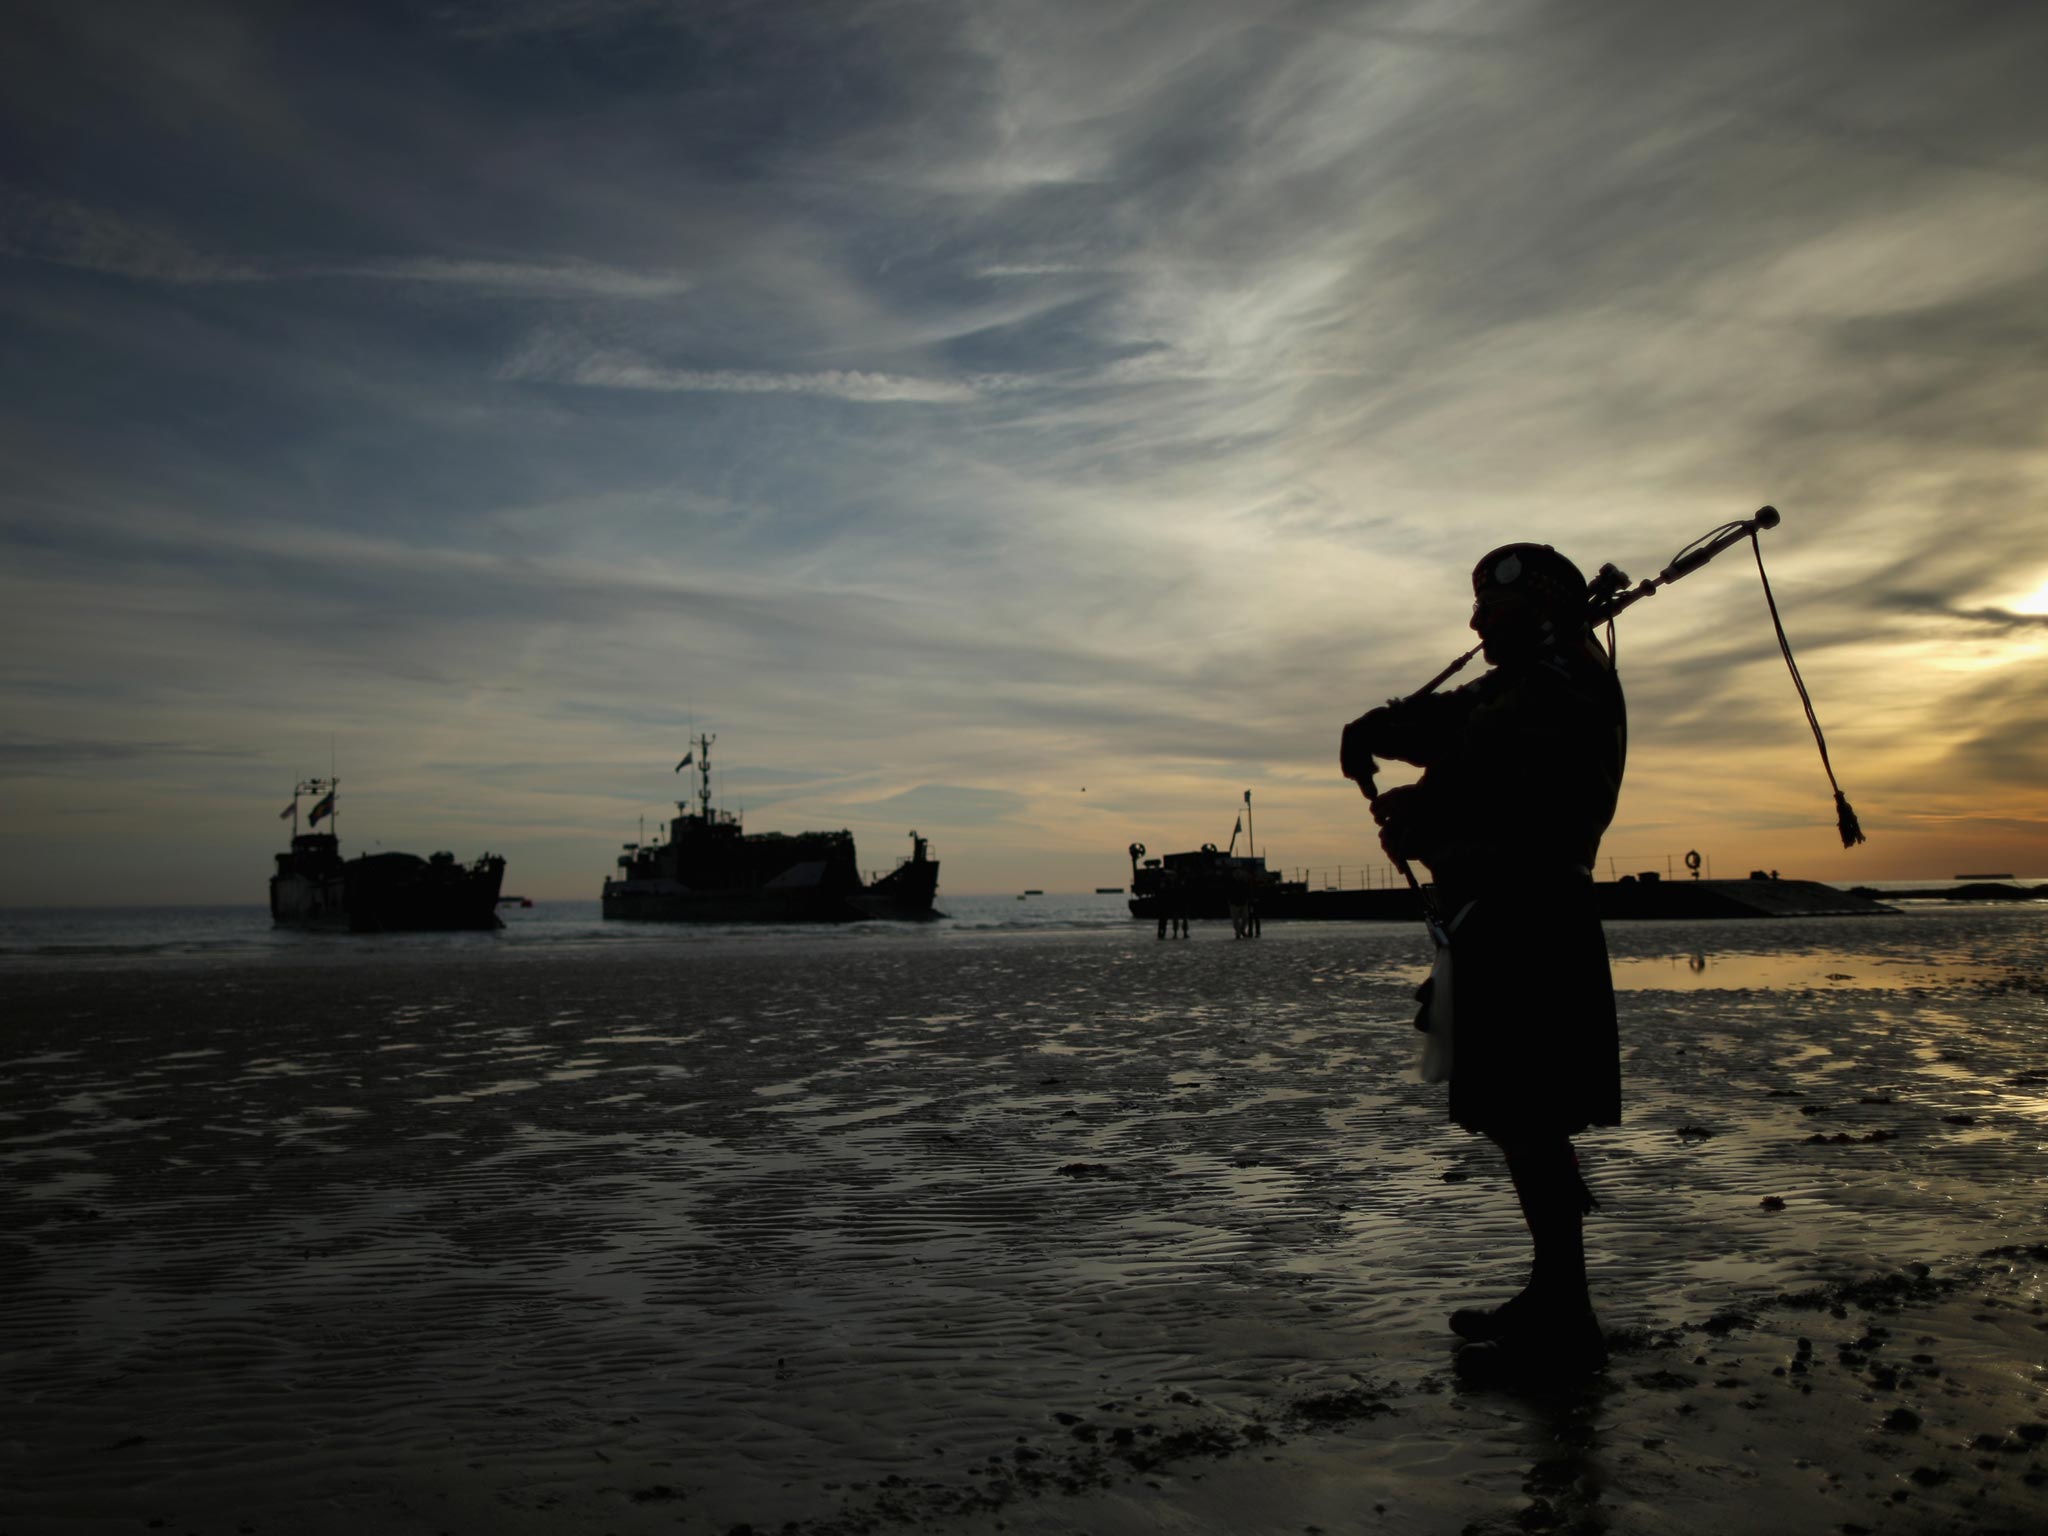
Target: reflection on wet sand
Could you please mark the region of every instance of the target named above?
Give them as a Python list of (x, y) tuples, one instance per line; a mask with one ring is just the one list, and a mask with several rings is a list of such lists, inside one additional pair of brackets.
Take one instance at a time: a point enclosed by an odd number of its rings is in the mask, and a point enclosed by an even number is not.
[(1898, 958), (1842, 949), (1783, 953), (1721, 952), (1698, 948), (1689, 952), (1616, 958), (1611, 962), (1617, 990), (1856, 989), (1893, 990), (1947, 986), (1988, 979), (2001, 972), (1996, 963), (1963, 958)]
[(1709, 978), (1750, 961), (1901, 984), (1657, 985), (1625, 993), (1626, 1124), (1583, 1140), (1600, 1209), (1587, 1241), (1614, 1362), (1592, 1396), (1557, 1402), (1466, 1390), (1452, 1378), (1448, 1310), (1516, 1289), (1524, 1245), (1490, 1145), (1445, 1127), (1443, 1095), (1413, 1074), (1419, 937), (1272, 929), (1261, 946), (1094, 936), (859, 947), (787, 945), (375, 964), (51, 970), (12, 978), (0, 1083), (0, 1210), (10, 1290), (1, 1318), (0, 1485), (5, 1529), (611, 1532), (994, 1532), (1604, 1530), (1625, 1535), (1752, 1528), (1759, 1509), (1795, 1530), (2030, 1529), (2047, 1485), (2041, 1035), (2048, 923), (2008, 911), (1746, 930), (1738, 945), (1702, 925), (1613, 935), (1622, 962)]

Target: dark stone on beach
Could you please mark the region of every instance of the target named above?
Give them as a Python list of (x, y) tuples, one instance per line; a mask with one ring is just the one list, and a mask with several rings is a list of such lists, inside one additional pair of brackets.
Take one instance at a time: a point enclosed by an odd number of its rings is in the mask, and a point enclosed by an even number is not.
[(1968, 1114), (1959, 1113), (1940, 1117), (1944, 1123), (1961, 1126), (1968, 1126), (1977, 1124), (1975, 1117)]
[(679, 1499), (683, 1496), (678, 1490), (668, 1485), (656, 1484), (644, 1489), (634, 1490), (629, 1497), (636, 1503), (660, 1502)]
[(2005, 1245), (1983, 1250), (1980, 1256), (1986, 1258), (2010, 1258), (2015, 1259), (2048, 1260), (2048, 1243)]
[(1637, 1375), (1634, 1379), (1637, 1385), (1654, 1390), (1668, 1390), (1675, 1391), (1691, 1389), (1697, 1385), (1697, 1379), (1666, 1370)]
[(1081, 1179), (1112, 1179), (1116, 1177), (1115, 1171), (1105, 1164), (1076, 1162), (1060, 1166), (1054, 1171), (1060, 1176)]
[(1781, 1197), (1773, 1195), (1764, 1197), (1758, 1203), (1763, 1210), (1775, 1211), (1785, 1210), (1787, 1202)]
[(1736, 1328), (1755, 1328), (1759, 1324), (1755, 1317), (1736, 1308), (1727, 1308), (1711, 1316), (1700, 1326), (1703, 1331), (1716, 1336), (1725, 1336)]
[(1677, 1128), (1676, 1135), (1683, 1139), (1704, 1140), (1712, 1137), (1718, 1133), (1707, 1126), (1693, 1125), (1688, 1125)]
[(1933, 1300), (1951, 1288), (1921, 1275), (1894, 1274), (1843, 1283), (1836, 1286), (1796, 1293), (1779, 1293), (1777, 1305), (1798, 1309), (1823, 1310), (1837, 1317), (1846, 1317), (1848, 1303), (1868, 1309), (1895, 1311), (1901, 1302)]
[(1891, 1411), (1882, 1423), (1886, 1430), (1897, 1433), (1904, 1433), (1918, 1430), (1922, 1424), (1920, 1416), (1907, 1408), (1898, 1408)]
[(1354, 1388), (1343, 1391), (1311, 1395), (1300, 1400), (1290, 1408), (1290, 1416), (1308, 1425), (1323, 1427), (1391, 1414), (1396, 1411), (1381, 1398), (1363, 1389)]
[(2037, 1445), (2048, 1439), (2048, 1425), (2037, 1423), (2028, 1423), (2017, 1426), (2015, 1434), (2024, 1441)]
[(1925, 1487), (1937, 1486), (1950, 1480), (1952, 1474), (1945, 1469), (1922, 1466), (1916, 1468), (1909, 1474), (1912, 1481)]

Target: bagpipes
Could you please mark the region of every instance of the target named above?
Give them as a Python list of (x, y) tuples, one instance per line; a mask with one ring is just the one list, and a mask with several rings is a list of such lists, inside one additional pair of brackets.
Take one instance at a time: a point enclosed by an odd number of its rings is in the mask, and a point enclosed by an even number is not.
[[(1767, 504), (1749, 518), (1721, 525), (1683, 548), (1656, 576), (1631, 584), (1627, 575), (1612, 564), (1603, 565), (1587, 585), (1587, 626), (1609, 623), (1627, 608), (1709, 563), (1716, 556), (1746, 539), (1752, 546), (1776, 636), (1813, 734), (1834, 795), (1838, 829), (1845, 849), (1866, 841), (1856, 816), (1835, 778), (1822, 730), (1792, 653), (1763, 564), (1758, 534), (1779, 525), (1780, 513)], [(1422, 903), (1425, 920), (1440, 946), (1448, 941), (1444, 922), (1406, 858), (1393, 856), (1392, 862)], [(1462, 669), (1484, 647), (1474, 646), (1404, 699), (1389, 702), (1406, 703), (1429, 695)], [(1369, 804), (1377, 802), (1376, 765), (1369, 756), (1353, 775)]]

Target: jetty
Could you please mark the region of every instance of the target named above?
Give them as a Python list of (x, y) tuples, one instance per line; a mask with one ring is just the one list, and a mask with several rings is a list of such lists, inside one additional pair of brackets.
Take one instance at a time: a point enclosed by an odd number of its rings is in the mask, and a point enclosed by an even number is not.
[(1887, 890), (1880, 893), (1868, 887), (1850, 887), (1851, 894), (1862, 894), (1894, 900), (1940, 900), (1974, 902), (2004, 902), (2048, 900), (2048, 884), (2026, 886), (2017, 884), (1995, 883), (2011, 877), (1986, 877), (1972, 882), (1953, 886)]
[[(1752, 919), (1882, 915), (1899, 910), (1868, 893), (1844, 890), (1814, 881), (1768, 879), (1672, 881), (1633, 877), (1595, 882), (1596, 906), (1603, 921), (1654, 920)], [(1262, 894), (1257, 905), (1262, 920), (1421, 921), (1421, 911), (1416, 894), (1405, 887), (1361, 889), (1291, 889)], [(1150, 915), (1137, 900), (1130, 902), (1134, 917)]]

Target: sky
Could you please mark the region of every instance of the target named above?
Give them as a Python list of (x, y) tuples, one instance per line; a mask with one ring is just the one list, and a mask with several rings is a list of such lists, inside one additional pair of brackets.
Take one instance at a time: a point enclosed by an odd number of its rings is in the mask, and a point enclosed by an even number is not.
[(508, 891), (592, 898), (618, 851), (693, 789), (673, 764), (708, 731), (718, 800), (759, 830), (849, 827), (873, 870), (932, 839), (943, 893), (1086, 889), (1128, 880), (1126, 849), (1225, 844), (1249, 789), (1258, 848), (1277, 868), (1356, 871), (1379, 858), (1365, 804), (1334, 766), (1342, 723), (1423, 681), (1468, 644), (1469, 568), (1489, 547), (1529, 539), (1645, 577), (1708, 528), (1777, 505), (1763, 548), (1786, 627), (1868, 845), (1841, 849), (1829, 790), (1744, 548), (1625, 614), (1618, 639), (1633, 728), (1628, 781), (1602, 856), (1628, 871), (1699, 850), (1719, 876), (1760, 868), (1840, 882), (2048, 868), (2048, 15), (1998, 3), (1117, 3), (1113, 0), (528, 0), (292, 5), (11, 5), (0, 100), (0, 905), (260, 901), (297, 781), (339, 775), (343, 848), (505, 854)]

